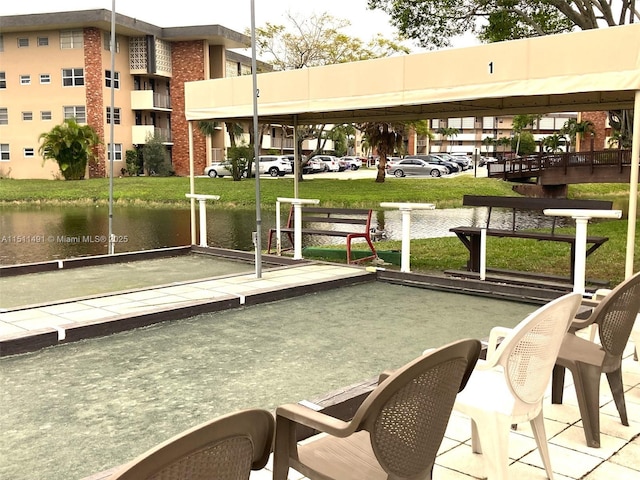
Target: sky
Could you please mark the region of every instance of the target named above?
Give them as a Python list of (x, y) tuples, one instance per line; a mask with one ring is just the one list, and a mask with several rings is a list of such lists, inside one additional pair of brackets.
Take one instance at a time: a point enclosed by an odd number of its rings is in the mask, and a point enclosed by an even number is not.
[[(181, 0), (177, 2), (163, 3), (156, 0), (115, 0), (116, 12), (162, 27), (184, 26), (218, 24), (244, 34), (250, 27), (251, 19), (251, 0)], [(283, 14), (290, 12), (296, 19), (312, 13), (322, 14), (326, 12), (337, 18), (350, 20), (351, 25), (342, 32), (367, 42), (379, 32), (386, 38), (393, 38), (397, 30), (390, 25), (388, 15), (380, 10), (367, 10), (367, 0), (254, 0), (256, 26), (260, 27), (267, 23), (286, 24)], [(113, 0), (22, 0), (18, 1), (2, 0), (0, 4), (0, 15), (11, 15), (79, 10), (102, 8), (111, 10)], [(423, 51), (414, 44), (407, 41), (406, 45), (414, 52)], [(469, 39), (462, 39), (456, 46), (474, 43)], [(165, 5), (177, 5), (167, 9)]]

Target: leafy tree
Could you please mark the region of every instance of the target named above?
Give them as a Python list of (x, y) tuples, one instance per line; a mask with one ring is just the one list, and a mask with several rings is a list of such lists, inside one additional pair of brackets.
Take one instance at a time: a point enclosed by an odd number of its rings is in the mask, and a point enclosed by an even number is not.
[(515, 115), (513, 119), (512, 127), (516, 137), (515, 147), (514, 150), (516, 155), (518, 155), (520, 151), (520, 147), (521, 139), (524, 129), (535, 124), (536, 118), (534, 115)]
[(139, 163), (139, 154), (137, 150), (130, 149), (125, 152), (126, 172), (129, 176), (139, 175), (138, 174), (140, 170)]
[[(482, 41), (493, 42), (567, 32), (576, 29), (586, 30), (609, 26), (621, 25), (640, 21), (640, 10), (632, 0), (615, 1), (611, 0), (466, 0), (459, 1), (444, 0), (368, 0), (369, 9), (381, 9), (390, 15), (392, 23), (404, 37), (414, 39), (420, 46), (431, 49), (451, 46), (451, 38), (472, 32)], [(631, 144), (633, 111), (609, 112), (610, 122), (614, 116), (626, 119), (616, 129), (620, 130), (621, 144), (626, 145)]]
[(520, 154), (525, 155), (530, 155), (536, 152), (536, 143), (533, 134), (529, 131), (523, 131), (518, 134), (517, 138), (512, 138), (510, 144), (512, 149), (516, 155)]
[[(340, 31), (351, 25), (348, 20), (338, 18), (326, 13), (316, 14), (299, 19), (287, 13), (283, 16), (288, 26), (267, 23), (264, 27), (256, 28), (256, 45), (258, 53), (277, 70), (288, 70), (356, 61), (382, 57), (400, 53), (409, 53), (409, 49), (401, 44), (398, 39), (388, 40), (378, 36), (367, 44), (358, 38), (348, 36)], [(296, 134), (299, 153), (304, 140), (319, 139), (318, 148), (310, 156), (321, 151), (323, 133), (326, 129), (326, 125), (299, 125)], [(302, 160), (298, 157), (297, 162), (298, 179), (302, 181)]]
[(462, 1), (440, 0), (368, 0), (369, 9), (379, 9), (389, 14), (392, 23), (404, 37), (414, 39), (424, 48), (438, 48), (451, 46), (451, 38), (471, 32), (475, 34), (483, 41), (492, 42), (567, 32), (576, 28), (584, 30), (607, 26), (619, 25), (640, 20), (640, 9), (636, 9), (634, 2), (625, 0), (618, 2), (594, 0), (466, 0)]
[(407, 132), (407, 126), (403, 123), (374, 122), (359, 124), (357, 128), (363, 132), (369, 146), (376, 149), (379, 156), (378, 170), (375, 183), (384, 183), (386, 174), (386, 160), (388, 155), (392, 154), (395, 150), (403, 148), (403, 140)]
[(228, 158), (226, 162), (228, 163), (228, 168), (232, 175), (233, 181), (240, 181), (249, 164), (250, 158), (251, 160), (254, 154), (252, 146), (244, 144), (239, 145), (235, 145), (228, 148), (227, 153)]
[(96, 159), (96, 149), (102, 142), (91, 125), (79, 125), (75, 119), (66, 119), (63, 123), (54, 127), (51, 131), (39, 135), (40, 146), (38, 151), (45, 161), (48, 159), (56, 161), (65, 180), (79, 180), (84, 178), (88, 162)]
[(166, 176), (172, 175), (173, 173), (169, 160), (169, 154), (164, 144), (164, 140), (161, 135), (155, 133), (154, 135), (150, 135), (146, 138), (146, 142), (142, 149), (143, 167), (146, 175), (151, 176), (151, 175)]

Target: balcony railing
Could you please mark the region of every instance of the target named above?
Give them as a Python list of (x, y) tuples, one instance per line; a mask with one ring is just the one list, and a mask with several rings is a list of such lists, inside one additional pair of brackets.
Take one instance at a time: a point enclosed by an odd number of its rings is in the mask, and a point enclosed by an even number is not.
[(294, 149), (294, 143), (293, 138), (271, 137), (271, 143), (270, 148), (279, 149)]

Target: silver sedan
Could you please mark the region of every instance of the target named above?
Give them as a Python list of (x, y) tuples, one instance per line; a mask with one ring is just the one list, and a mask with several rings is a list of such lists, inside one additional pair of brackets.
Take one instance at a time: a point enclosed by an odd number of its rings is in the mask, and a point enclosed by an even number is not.
[(439, 177), (448, 173), (447, 167), (435, 164), (431, 164), (423, 160), (415, 158), (408, 158), (399, 161), (393, 162), (387, 165), (387, 173), (396, 177), (404, 177), (408, 175), (428, 175), (432, 177)]

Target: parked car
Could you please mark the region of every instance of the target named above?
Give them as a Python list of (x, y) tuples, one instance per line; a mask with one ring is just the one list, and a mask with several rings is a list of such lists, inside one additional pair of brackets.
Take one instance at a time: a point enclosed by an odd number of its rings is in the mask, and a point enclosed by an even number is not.
[(473, 167), (473, 161), (471, 156), (466, 153), (460, 152), (452, 152), (454, 153), (448, 154), (452, 160), (459, 164), (462, 168), (462, 170), (466, 170)]
[(448, 162), (453, 165), (457, 168), (457, 171), (463, 171), (464, 169), (460, 163), (451, 155), (447, 153), (443, 152), (439, 152), (437, 153), (433, 153), (432, 155), (445, 161), (446, 162)]
[(293, 172), (291, 162), (287, 156), (281, 155), (267, 155), (259, 157), (259, 174), (268, 174), (273, 177), (284, 176), (285, 174)]
[(397, 161), (393, 161), (387, 164), (387, 173), (399, 177), (403, 177), (409, 175), (429, 175), (433, 177), (439, 177), (448, 174), (448, 169), (441, 165), (433, 164), (421, 159), (415, 158), (407, 158)]
[(427, 162), (431, 164), (435, 164), (443, 166), (448, 170), (448, 173), (454, 173), (460, 171), (460, 167), (457, 163), (448, 161), (440, 157), (435, 154), (429, 154), (427, 155), (413, 155), (404, 158), (418, 158)]
[(325, 166), (324, 171), (331, 171), (336, 172), (340, 171), (340, 163), (338, 157), (330, 155), (317, 155), (311, 158), (314, 160), (322, 162)]
[(355, 156), (344, 156), (339, 159), (346, 165), (346, 169), (354, 170), (358, 170), (362, 165), (363, 163), (363, 159), (359, 157)]
[(312, 158), (305, 163), (302, 168), (303, 174), (311, 174), (323, 172), (325, 169), (325, 163), (318, 160)]
[[(229, 171), (230, 164), (225, 161), (223, 162), (214, 162), (208, 166), (204, 168), (204, 174), (212, 178), (228, 176), (232, 176), (230, 169)], [(242, 178), (246, 176), (246, 169), (241, 174)]]

